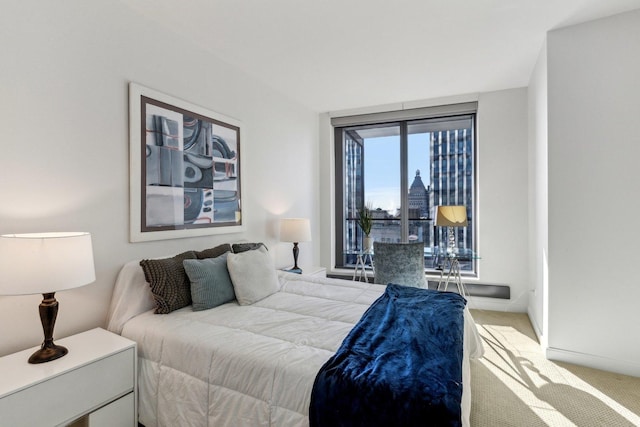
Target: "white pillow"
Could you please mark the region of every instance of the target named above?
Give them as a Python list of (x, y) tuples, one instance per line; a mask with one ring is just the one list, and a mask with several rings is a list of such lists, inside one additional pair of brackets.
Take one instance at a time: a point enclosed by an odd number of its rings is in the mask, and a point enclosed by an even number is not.
[(237, 300), (240, 305), (249, 305), (263, 299), (279, 290), (279, 283), (274, 265), (266, 249), (262, 245), (260, 248), (236, 254), (230, 252), (227, 257), (227, 266)]

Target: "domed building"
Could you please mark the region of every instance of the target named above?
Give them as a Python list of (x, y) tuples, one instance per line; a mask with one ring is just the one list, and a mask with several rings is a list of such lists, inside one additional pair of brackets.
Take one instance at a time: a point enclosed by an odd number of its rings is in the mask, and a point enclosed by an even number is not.
[(409, 189), (408, 199), (409, 205), (409, 218), (428, 218), (430, 210), (429, 207), (429, 197), (431, 189), (426, 187), (425, 186), (420, 175), (420, 171), (418, 168), (414, 179)]

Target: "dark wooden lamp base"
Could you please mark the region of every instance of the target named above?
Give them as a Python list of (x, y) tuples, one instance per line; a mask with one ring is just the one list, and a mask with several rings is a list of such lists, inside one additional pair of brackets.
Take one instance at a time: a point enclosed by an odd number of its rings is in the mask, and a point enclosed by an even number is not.
[(293, 250), (294, 264), (294, 268), (293, 266), (292, 270), (300, 271), (298, 272), (302, 273), (302, 270), (298, 267), (297, 263), (299, 252), (298, 242), (294, 242), (293, 245)]
[(58, 303), (54, 296), (55, 293), (44, 293), (42, 302), (39, 306), (39, 311), (44, 333), (44, 340), (40, 349), (33, 353), (28, 360), (28, 363), (35, 364), (48, 362), (62, 357), (68, 353), (68, 348), (54, 344), (53, 339), (53, 332), (58, 310)]

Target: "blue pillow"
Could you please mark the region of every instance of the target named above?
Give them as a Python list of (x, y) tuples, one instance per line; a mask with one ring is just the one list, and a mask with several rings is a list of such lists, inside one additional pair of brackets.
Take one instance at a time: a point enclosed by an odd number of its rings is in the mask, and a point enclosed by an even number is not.
[(227, 255), (226, 253), (215, 258), (209, 258), (198, 260), (190, 259), (184, 261), (183, 265), (191, 283), (191, 297), (194, 312), (213, 308), (236, 299), (233, 287), (227, 267)]

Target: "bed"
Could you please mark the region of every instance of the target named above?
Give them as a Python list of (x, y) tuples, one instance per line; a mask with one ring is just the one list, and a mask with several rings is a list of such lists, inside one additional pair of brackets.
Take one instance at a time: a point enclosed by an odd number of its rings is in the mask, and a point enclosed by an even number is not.
[[(318, 372), (332, 356), (369, 307), (385, 292), (386, 286), (343, 280), (301, 275), (277, 271), (278, 291), (250, 305), (240, 305), (234, 300), (209, 310), (195, 311), (189, 305), (165, 315), (154, 314), (155, 303), (138, 260), (126, 264), (118, 275), (108, 316), (108, 329), (138, 342), (139, 367), (138, 372), (139, 422), (145, 426), (251, 426), (309, 426), (309, 409), (312, 389)], [(469, 426), (470, 398), (469, 359), (482, 356), (483, 348), (470, 313), (464, 308), (464, 331), (462, 369), (461, 425)]]

